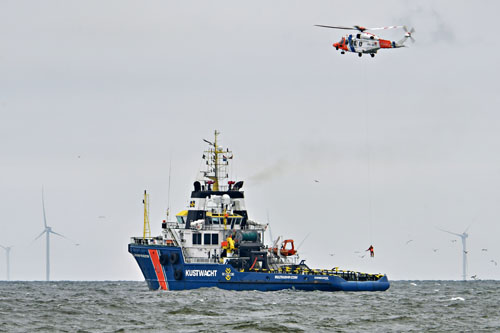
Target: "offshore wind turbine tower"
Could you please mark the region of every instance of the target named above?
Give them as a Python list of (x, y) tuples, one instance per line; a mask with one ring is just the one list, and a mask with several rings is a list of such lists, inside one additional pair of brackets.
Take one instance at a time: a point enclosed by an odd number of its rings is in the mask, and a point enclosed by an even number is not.
[(41, 237), (44, 233), (46, 236), (46, 281), (50, 281), (50, 234), (58, 235), (59, 236), (63, 238), (69, 239), (63, 235), (56, 232), (52, 230), (52, 227), (48, 226), (46, 217), (44, 201), (44, 196), (43, 187), (42, 189), (42, 203), (43, 213), (44, 225), (44, 229), (34, 240), (34, 241)]
[(468, 255), (466, 244), (466, 240), (470, 234), (466, 233), (469, 228), (469, 227), (461, 234), (456, 233), (441, 229), (438, 230), (460, 237), (462, 242), (462, 248), (463, 270), (462, 277), (463, 281), (467, 281), (467, 253)]
[(13, 246), (4, 246), (0, 245), (0, 247), (4, 249), (6, 252), (6, 276), (8, 282), (10, 279), (10, 251), (12, 247)]

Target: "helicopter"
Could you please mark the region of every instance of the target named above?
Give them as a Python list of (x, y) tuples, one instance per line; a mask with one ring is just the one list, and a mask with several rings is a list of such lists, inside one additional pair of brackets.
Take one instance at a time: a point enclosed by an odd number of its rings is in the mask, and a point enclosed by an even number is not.
[[(351, 27), (339, 26), (314, 25), (318, 27), (347, 30), (353, 30), (360, 31), (356, 34), (348, 34), (342, 37), (342, 39), (338, 42), (333, 44), (336, 50), (341, 50), (341, 54), (345, 54), (345, 52), (350, 52), (357, 53), (360, 58), (364, 53), (369, 54), (373, 58), (379, 49), (385, 49), (407, 47), (404, 44), (408, 38), (413, 42), (415, 41), (412, 35), (415, 31), (414, 28), (409, 29), (405, 26), (392, 26), (376, 28), (368, 28), (356, 25)], [(392, 41), (383, 39), (367, 31), (393, 29), (397, 29), (402, 28), (405, 32), (404, 37), (398, 41)]]

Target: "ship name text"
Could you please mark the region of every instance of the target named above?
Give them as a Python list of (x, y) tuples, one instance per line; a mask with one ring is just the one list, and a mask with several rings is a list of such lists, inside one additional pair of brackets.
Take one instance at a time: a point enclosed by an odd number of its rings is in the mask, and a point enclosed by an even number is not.
[(186, 270), (185, 273), (186, 276), (201, 277), (215, 277), (217, 272), (217, 270)]

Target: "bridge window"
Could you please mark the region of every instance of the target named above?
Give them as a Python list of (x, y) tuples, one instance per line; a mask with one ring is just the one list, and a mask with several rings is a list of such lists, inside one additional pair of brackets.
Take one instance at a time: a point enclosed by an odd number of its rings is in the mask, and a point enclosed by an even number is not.
[(201, 245), (201, 234), (199, 233), (195, 233), (193, 234), (192, 235), (192, 244), (195, 245)]
[(219, 241), (219, 234), (213, 234), (211, 235), (212, 237), (212, 244), (214, 245), (218, 245)]
[(211, 234), (206, 233), (205, 235), (204, 233), (204, 244), (206, 245), (210, 245), (211, 243)]

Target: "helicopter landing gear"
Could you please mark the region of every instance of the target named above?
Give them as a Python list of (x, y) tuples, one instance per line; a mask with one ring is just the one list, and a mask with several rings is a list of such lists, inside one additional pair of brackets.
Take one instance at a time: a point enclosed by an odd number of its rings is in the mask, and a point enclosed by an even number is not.
[(374, 58), (375, 56), (374, 52), (373, 54), (372, 52), (371, 57)]
[(343, 51), (341, 51), (341, 54), (345, 54), (345, 52)]
[(336, 48), (337, 52), (339, 49), (338, 45)]
[(358, 53), (358, 56), (361, 57), (362, 57), (362, 53)]

